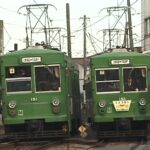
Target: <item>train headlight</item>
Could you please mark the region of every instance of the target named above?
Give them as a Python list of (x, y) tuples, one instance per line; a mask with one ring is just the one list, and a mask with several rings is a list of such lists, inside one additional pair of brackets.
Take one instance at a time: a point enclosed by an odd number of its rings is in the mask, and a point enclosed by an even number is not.
[(146, 104), (146, 100), (143, 98), (142, 97), (139, 101), (139, 103), (141, 106), (145, 106)]
[(9, 108), (14, 109), (16, 106), (16, 102), (14, 101), (10, 101), (8, 104)]
[(56, 99), (52, 100), (52, 105), (55, 106), (59, 106), (60, 102), (60, 100), (59, 99)]
[(99, 102), (99, 106), (100, 108), (104, 108), (106, 106), (106, 102), (104, 100), (100, 100)]

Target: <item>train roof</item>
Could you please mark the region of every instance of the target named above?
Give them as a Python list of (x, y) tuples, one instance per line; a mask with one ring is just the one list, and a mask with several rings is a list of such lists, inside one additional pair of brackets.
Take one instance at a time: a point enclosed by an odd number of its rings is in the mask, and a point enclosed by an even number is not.
[(2, 56), (8, 56), (17, 55), (21, 56), (19, 55), (28, 55), (29, 54), (30, 55), (35, 54), (33, 55), (38, 54), (63, 54), (64, 56), (64, 53), (60, 51), (52, 49), (46, 49), (34, 47), (30, 47), (32, 48), (28, 48), (20, 50), (7, 53), (4, 55)]
[(48, 62), (49, 59), (51, 62), (60, 63), (64, 62), (65, 63), (64, 59), (65, 60), (67, 61), (69, 66), (74, 66), (77, 70), (78, 68), (78, 67), (73, 60), (74, 59), (72, 59), (65, 54), (65, 53), (55, 49), (47, 49), (49, 48), (45, 49), (40, 47), (31, 47), (24, 49), (20, 50), (7, 53), (8, 54), (1, 55), (1, 58), (4, 60), (2, 61), (8, 64), (8, 59), (10, 64), (14, 59), (17, 64), (16, 58), (17, 59), (19, 59), (23, 57), (44, 57), (43, 61), (44, 63)]
[(109, 65), (114, 65), (112, 66), (119, 65), (132, 65), (130, 64), (139, 65), (141, 64), (146, 65), (150, 65), (150, 55), (136, 52), (108, 52), (106, 53), (105, 53), (91, 57), (90, 65), (97, 66), (101, 66), (105, 67)]
[(92, 58), (91, 56), (91, 59), (100, 58), (112, 58), (127, 57), (135, 57), (140, 56), (138, 57), (143, 56), (147, 56), (149, 55), (137, 52), (106, 52), (108, 53), (104, 53), (97, 55), (93, 56)]

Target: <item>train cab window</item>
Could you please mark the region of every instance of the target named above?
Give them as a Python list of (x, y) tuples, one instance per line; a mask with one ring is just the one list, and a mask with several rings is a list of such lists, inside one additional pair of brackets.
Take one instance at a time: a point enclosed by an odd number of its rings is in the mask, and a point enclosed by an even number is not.
[(131, 92), (135, 91), (136, 92), (143, 91), (147, 91), (147, 71), (146, 67), (134, 67), (130, 68), (123, 68), (123, 72), (124, 84), (124, 92)]
[(60, 67), (57, 65), (53, 66), (36, 66), (35, 69), (35, 74), (36, 90), (37, 92), (50, 91), (60, 91)]
[(96, 84), (97, 92), (119, 92), (120, 90), (120, 86), (119, 73), (119, 69), (113, 68), (115, 69), (97, 69), (96, 72)]
[(5, 72), (6, 70), (6, 79), (7, 91), (8, 93), (11, 92), (9, 93), (14, 92), (31, 92), (31, 68), (28, 66), (9, 66), (11, 67), (6, 67)]

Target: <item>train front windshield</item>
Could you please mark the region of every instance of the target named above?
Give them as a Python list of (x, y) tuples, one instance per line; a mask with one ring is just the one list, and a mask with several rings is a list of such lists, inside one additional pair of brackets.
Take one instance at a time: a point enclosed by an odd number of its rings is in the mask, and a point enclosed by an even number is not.
[[(94, 70), (96, 71), (96, 78), (95, 76), (96, 82), (96, 87), (97, 93), (99, 93), (120, 92), (123, 88), (123, 92), (146, 92), (147, 90), (147, 69), (144, 65), (144, 67), (123, 67), (122, 70), (118, 70), (120, 69), (118, 68), (112, 68), (98, 69)], [(119, 72), (121, 71), (121, 77), (118, 75), (120, 74)]]
[(35, 69), (35, 76), (36, 90), (37, 92), (48, 91), (60, 91), (60, 70), (59, 66), (36, 66)]
[(14, 67), (6, 67), (6, 80), (7, 90), (8, 94), (10, 92), (31, 92), (31, 68), (29, 66), (19, 67), (21, 66), (16, 66)]
[(123, 68), (123, 74), (124, 80), (123, 78), (124, 84), (124, 92), (131, 92), (138, 91), (136, 92), (141, 91), (146, 92), (147, 90), (147, 71), (146, 67), (125, 67), (127, 68)]
[[(59, 91), (61, 90), (60, 85), (60, 66), (58, 65), (55, 65), (51, 66), (35, 66), (34, 72), (32, 76), (31, 71), (31, 66), (18, 66), (6, 67), (6, 79), (7, 93), (32, 92), (33, 88), (32, 89), (32, 85), (34, 85), (35, 92), (54, 91)], [(34, 78), (36, 79), (34, 80), (35, 84), (32, 83)]]
[(119, 73), (119, 69), (115, 68), (116, 69), (97, 69), (96, 72), (96, 84), (97, 92), (111, 92), (111, 91), (115, 92), (120, 91), (120, 86)]

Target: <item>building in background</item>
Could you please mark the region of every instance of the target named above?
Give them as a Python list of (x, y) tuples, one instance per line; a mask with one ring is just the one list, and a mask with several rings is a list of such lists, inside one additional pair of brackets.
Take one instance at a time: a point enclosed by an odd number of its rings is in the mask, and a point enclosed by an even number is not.
[(141, 18), (142, 26), (141, 24), (142, 43), (143, 51), (150, 51), (150, 0), (141, 0), (141, 14), (142, 20)]

